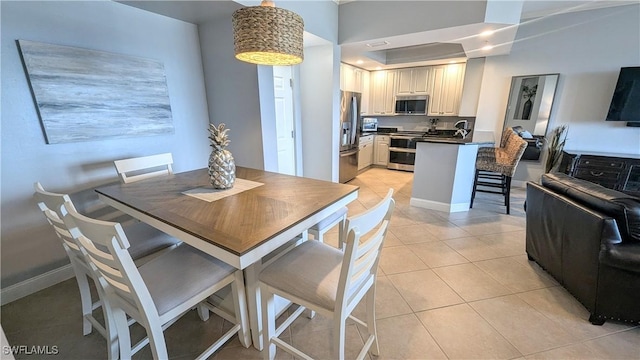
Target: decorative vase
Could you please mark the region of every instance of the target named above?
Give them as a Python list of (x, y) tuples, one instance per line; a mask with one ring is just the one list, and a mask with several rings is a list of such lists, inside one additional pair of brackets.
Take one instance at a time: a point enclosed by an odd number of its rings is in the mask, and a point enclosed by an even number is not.
[(217, 127), (210, 123), (210, 135), (211, 145), (213, 149), (209, 157), (208, 170), (211, 185), (216, 189), (227, 189), (232, 188), (235, 182), (235, 164), (234, 159), (230, 151), (224, 148), (230, 143), (227, 133), (230, 129), (224, 129), (225, 124), (221, 124)]
[(524, 103), (523, 107), (522, 120), (530, 120), (531, 113), (532, 107), (532, 102), (530, 98)]

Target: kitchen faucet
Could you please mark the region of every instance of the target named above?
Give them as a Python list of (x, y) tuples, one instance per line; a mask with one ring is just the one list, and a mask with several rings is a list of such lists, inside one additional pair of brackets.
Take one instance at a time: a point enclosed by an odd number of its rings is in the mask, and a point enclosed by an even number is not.
[(434, 118), (432, 118), (431, 120), (430, 118), (431, 125), (430, 129), (427, 131), (430, 133), (435, 133), (437, 132), (436, 128), (437, 122), (438, 124), (438, 119)]
[[(457, 122), (454, 125), (455, 128), (467, 130), (468, 128), (468, 120), (461, 120)], [(462, 127), (459, 127), (460, 124), (462, 124)]]
[[(454, 127), (458, 129), (455, 134), (454, 136), (461, 135), (462, 139), (465, 139), (468, 134), (470, 131), (467, 130), (468, 126), (468, 121), (466, 120), (460, 120), (454, 124)], [(458, 126), (461, 125), (463, 126)]]

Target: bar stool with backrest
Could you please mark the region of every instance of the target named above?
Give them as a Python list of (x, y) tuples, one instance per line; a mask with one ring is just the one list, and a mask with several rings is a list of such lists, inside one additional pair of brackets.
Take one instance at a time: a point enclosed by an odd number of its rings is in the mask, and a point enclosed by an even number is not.
[[(100, 323), (93, 315), (93, 310), (101, 307), (103, 298), (100, 294), (100, 290), (87, 262), (76, 243), (70, 236), (69, 232), (62, 219), (64, 215), (62, 206), (65, 202), (72, 204), (70, 197), (66, 194), (60, 194), (46, 191), (38, 181), (34, 185), (37, 204), (61, 241), (72, 266), (79, 287), (83, 317), (83, 335), (89, 335), (94, 327), (109, 343), (113, 340), (114, 334), (108, 334), (107, 326)], [(126, 233), (130, 234), (133, 240), (129, 249), (131, 256), (139, 265), (150, 260), (162, 251), (166, 251), (180, 243), (178, 239), (174, 238), (143, 223), (137, 222), (123, 228)], [(88, 279), (94, 280), (98, 289), (99, 300), (93, 302)]]
[(324, 239), (323, 238), (325, 233), (332, 228), (337, 225), (339, 226), (339, 232), (341, 233), (343, 229), (347, 216), (348, 208), (343, 206), (342, 208), (330, 215), (326, 218), (322, 220), (308, 229), (309, 234), (313, 236), (313, 238), (323, 243)]
[(114, 161), (114, 165), (122, 182), (125, 183), (130, 183), (153, 177), (172, 174), (173, 172), (172, 166), (173, 162), (172, 153), (164, 153), (155, 155), (140, 157), (118, 160)]
[(527, 142), (515, 133), (512, 128), (508, 128), (503, 131), (500, 147), (479, 147), (476, 163), (475, 177), (470, 205), (472, 209), (476, 192), (494, 193), (503, 195), (506, 208), (506, 213), (510, 215), (510, 198), (511, 180), (516, 170), (518, 164), (527, 146)]
[[(191, 309), (202, 304), (234, 325), (201, 354), (196, 358), (203, 359), (209, 357), (237, 333), (241, 343), (245, 348), (251, 344), (249, 332), (243, 275), (241, 271), (186, 244), (182, 244), (137, 268), (129, 252), (130, 243), (120, 224), (92, 219), (78, 213), (68, 201), (64, 206), (68, 214), (63, 219), (73, 237), (80, 246), (106, 298), (106, 308), (109, 318), (113, 320), (117, 332), (121, 359), (130, 359), (132, 354), (131, 338), (127, 321), (127, 314), (145, 328), (154, 359), (167, 359), (168, 355), (163, 331)], [(234, 314), (227, 313), (221, 309), (214, 307), (206, 301), (212, 294), (231, 284), (233, 298)]]
[[(347, 218), (345, 226), (347, 235), (343, 251), (317, 241), (306, 241), (264, 268), (259, 277), (262, 306), (264, 359), (274, 359), (277, 346), (296, 357), (309, 359), (310, 357), (278, 337), (301, 313), (307, 309), (318, 313), (331, 319), (333, 323), (332, 359), (345, 359), (345, 349), (346, 321), (348, 317), (367, 329), (368, 336), (358, 358), (363, 359), (369, 350), (374, 356), (379, 353), (375, 323), (375, 287), (377, 276), (377, 267), (382, 246), (394, 206), (391, 188), (385, 198), (375, 206), (361, 214)], [(301, 306), (277, 328), (274, 299), (275, 294)], [(366, 323), (350, 315), (357, 304), (366, 296)]]

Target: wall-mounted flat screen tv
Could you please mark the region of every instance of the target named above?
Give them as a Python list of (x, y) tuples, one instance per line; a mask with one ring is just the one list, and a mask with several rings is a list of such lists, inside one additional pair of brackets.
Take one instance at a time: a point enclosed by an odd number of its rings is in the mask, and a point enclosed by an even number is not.
[(623, 67), (620, 71), (617, 83), (615, 88), (606, 120), (609, 121), (627, 121), (629, 126), (640, 126), (640, 67)]

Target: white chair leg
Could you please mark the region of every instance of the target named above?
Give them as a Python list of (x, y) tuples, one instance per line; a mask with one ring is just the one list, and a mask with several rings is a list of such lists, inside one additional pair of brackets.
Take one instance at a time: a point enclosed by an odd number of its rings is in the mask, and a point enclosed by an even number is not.
[(147, 331), (147, 335), (149, 340), (149, 345), (152, 351), (153, 359), (168, 359), (168, 355), (164, 336), (161, 324), (160, 323), (152, 324), (148, 323), (145, 327)]
[(339, 249), (344, 251), (345, 247), (345, 243), (344, 240), (346, 239), (347, 233), (347, 232), (345, 228), (346, 219), (346, 215), (340, 222), (338, 225), (339, 226), (338, 247)]
[(236, 271), (234, 275), (235, 280), (231, 285), (234, 298), (234, 310), (236, 318), (236, 322), (240, 323), (241, 327), (238, 333), (240, 343), (247, 349), (251, 344), (250, 328), (248, 318), (246, 296), (245, 292), (244, 279), (242, 271)]
[(132, 353), (131, 340), (127, 318), (126, 314), (122, 309), (116, 308), (112, 308), (111, 314), (116, 328), (120, 353), (120, 359), (131, 359)]
[(331, 347), (332, 352), (331, 356), (333, 359), (345, 360), (345, 352), (346, 322), (345, 318), (338, 319), (334, 317), (333, 339), (333, 343)]
[[(107, 303), (103, 303), (103, 312), (105, 315), (105, 328), (107, 337), (108, 360), (117, 360), (119, 353), (119, 344), (117, 330), (117, 326), (114, 319), (113, 311)], [(103, 299), (106, 297), (102, 297)]]
[[(83, 335), (87, 335), (91, 333), (93, 327), (91, 323), (87, 317), (92, 315), (92, 308), (93, 304), (90, 290), (88, 282), (88, 277), (84, 274), (76, 276), (76, 278), (80, 293), (82, 309), (83, 317)], [(80, 267), (73, 263), (72, 267)], [(82, 272), (76, 271), (76, 274), (80, 274)]]
[(274, 336), (276, 328), (275, 326), (276, 318), (274, 299), (274, 295), (269, 292), (265, 287), (261, 287), (262, 316), (263, 326), (263, 359), (267, 360), (271, 360), (275, 359), (276, 351), (276, 346), (271, 342), (271, 338)]
[(202, 321), (207, 321), (209, 318), (210, 312), (208, 308), (202, 304), (198, 304), (197, 307), (197, 311), (199, 316)]
[(307, 318), (312, 319), (315, 317), (316, 313), (315, 311), (308, 309), (306, 309), (305, 312)]
[(369, 335), (373, 335), (374, 339), (369, 351), (372, 355), (379, 356), (379, 350), (377, 332), (375, 318), (375, 284), (369, 290), (365, 296), (366, 306), (366, 320), (367, 328)]

